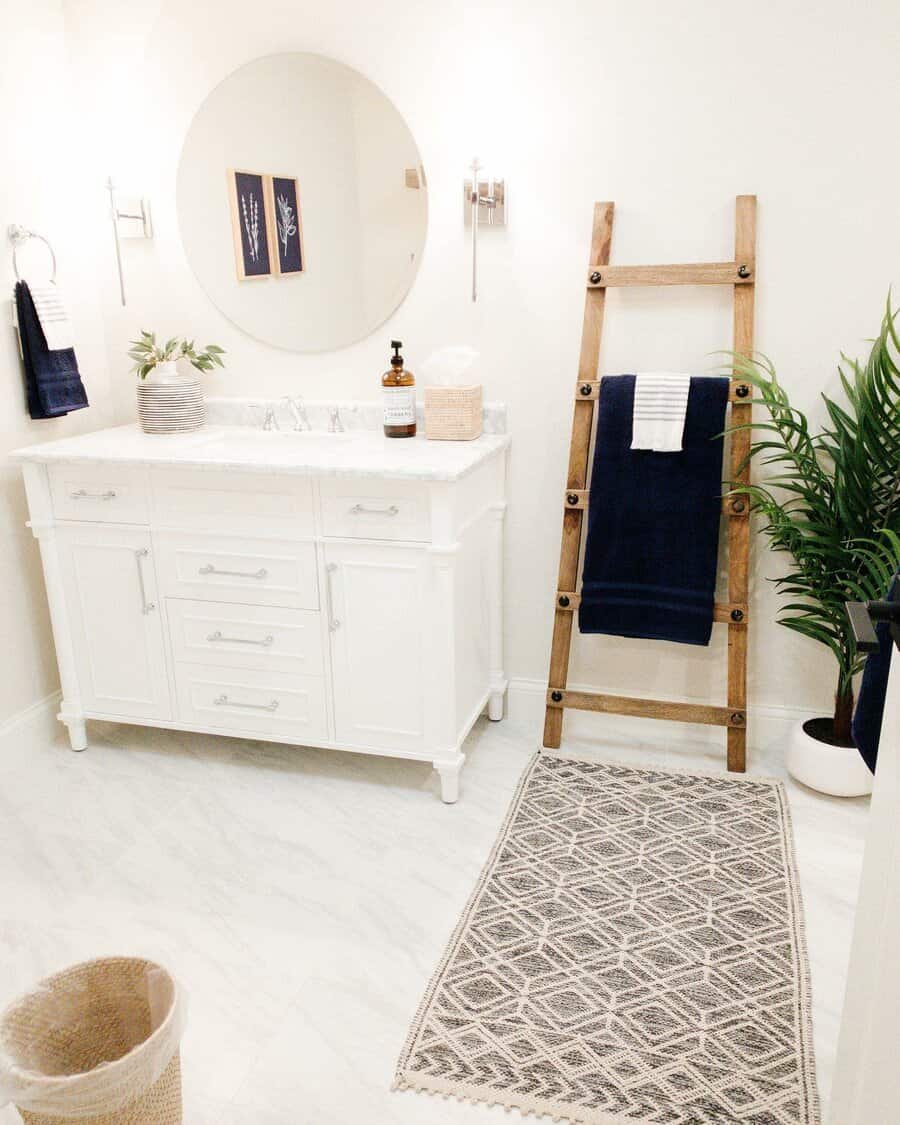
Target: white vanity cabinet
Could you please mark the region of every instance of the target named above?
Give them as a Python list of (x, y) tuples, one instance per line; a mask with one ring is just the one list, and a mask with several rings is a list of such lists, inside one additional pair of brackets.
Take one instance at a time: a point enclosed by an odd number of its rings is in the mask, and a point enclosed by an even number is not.
[(394, 747), (414, 751), (424, 744), (429, 641), (428, 560), (423, 550), (364, 543), (328, 543), (324, 549), (334, 685), (336, 737), (343, 742), (367, 745), (389, 751)]
[(147, 528), (89, 523), (59, 524), (56, 537), (59, 567), (67, 610), (69, 635), (79, 676), (81, 707), (94, 714), (154, 719), (172, 719), (165, 639), (156, 581), (151, 536)]
[[(408, 447), (417, 461), (416, 476), (391, 476), (391, 457), (404, 469), (403, 452), (379, 445), (373, 435), (327, 446), (330, 472), (290, 460), (288, 440), (246, 441), (245, 464), (221, 466), (189, 442), (170, 438), (166, 447), (129, 427), (22, 450), (32, 529), (39, 540), (62, 683), (61, 720), (67, 724), (74, 749), (87, 747), (85, 719), (129, 722), (430, 761), (439, 772), (444, 801), (457, 799), (463, 740), (482, 709), (500, 719), (506, 685), (502, 659), (502, 528), (505, 509), (505, 439), (487, 437), (464, 452), (421, 441)], [(286, 460), (281, 470), (255, 463), (253, 452), (261, 444)], [(364, 468), (376, 452), (385, 472)], [(116, 457), (116, 434), (131, 435)]]

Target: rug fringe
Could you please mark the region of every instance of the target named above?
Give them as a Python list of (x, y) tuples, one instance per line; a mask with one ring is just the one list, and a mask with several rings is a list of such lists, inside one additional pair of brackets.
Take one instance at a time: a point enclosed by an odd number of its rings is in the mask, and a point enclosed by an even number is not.
[(441, 1078), (422, 1079), (414, 1075), (396, 1077), (392, 1085), (392, 1090), (426, 1094), (464, 1104), (485, 1105), (490, 1108), (501, 1107), (508, 1113), (515, 1111), (523, 1118), (570, 1125), (642, 1125), (637, 1119), (599, 1111), (589, 1111), (586, 1117), (583, 1108), (570, 1111), (559, 1103), (545, 1102), (541, 1107), (532, 1098), (510, 1096), (503, 1098), (495, 1098), (477, 1088), (454, 1082), (455, 1089), (444, 1088)]
[(785, 858), (791, 897), (792, 913), (798, 948), (798, 986), (800, 997), (799, 1014), (797, 1030), (806, 1055), (803, 1064), (803, 1073), (806, 1084), (807, 1106), (810, 1115), (810, 1125), (817, 1125), (821, 1120), (821, 1101), (818, 1085), (814, 1041), (811, 966), (809, 958), (805, 911), (801, 890), (791, 808), (786, 788), (781, 785), (780, 790)]

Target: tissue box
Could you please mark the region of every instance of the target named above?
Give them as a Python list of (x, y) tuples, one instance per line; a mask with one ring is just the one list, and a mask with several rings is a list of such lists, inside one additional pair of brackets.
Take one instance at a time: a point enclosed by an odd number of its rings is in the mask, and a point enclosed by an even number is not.
[(424, 403), (425, 429), (425, 438), (439, 440), (473, 440), (482, 434), (482, 410), (483, 392), (481, 384), (457, 386), (426, 386)]

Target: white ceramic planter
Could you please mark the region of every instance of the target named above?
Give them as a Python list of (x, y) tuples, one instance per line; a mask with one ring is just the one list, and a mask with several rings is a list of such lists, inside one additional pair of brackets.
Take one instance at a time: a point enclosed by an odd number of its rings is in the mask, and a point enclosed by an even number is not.
[(793, 729), (787, 752), (786, 764), (789, 772), (794, 778), (810, 788), (829, 795), (847, 797), (863, 796), (872, 793), (873, 777), (855, 747), (843, 747), (833, 746), (812, 737), (805, 731), (801, 720)]
[(174, 361), (169, 361), (154, 368), (144, 380), (139, 380), (137, 387), (138, 415), (143, 432), (157, 434), (181, 432), (187, 432), (201, 428), (206, 420), (202, 381), (199, 375), (180, 375)]

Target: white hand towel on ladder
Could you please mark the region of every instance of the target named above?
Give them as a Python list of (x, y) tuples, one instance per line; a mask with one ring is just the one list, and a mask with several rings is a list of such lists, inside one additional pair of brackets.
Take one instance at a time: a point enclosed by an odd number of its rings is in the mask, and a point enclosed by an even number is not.
[(51, 283), (43, 285), (29, 284), (29, 288), (46, 342), (48, 350), (53, 351), (74, 347), (74, 337), (73, 328), (65, 304), (55, 283)]
[(636, 374), (633, 409), (633, 427), (631, 449), (665, 452), (681, 451), (691, 375), (687, 374), (663, 372)]

